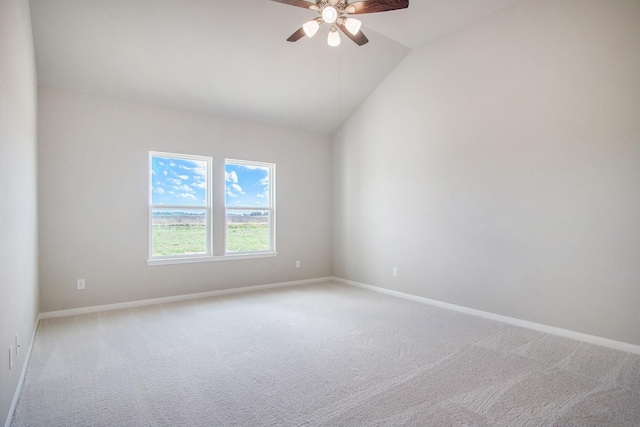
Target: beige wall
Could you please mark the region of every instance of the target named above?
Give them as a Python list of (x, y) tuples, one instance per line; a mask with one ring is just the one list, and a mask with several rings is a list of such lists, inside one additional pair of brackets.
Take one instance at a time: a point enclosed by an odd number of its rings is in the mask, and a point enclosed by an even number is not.
[[(40, 89), (39, 96), (40, 273), (41, 312), (257, 285), (330, 276), (330, 143), (326, 137), (149, 106), (133, 104), (50, 89)], [(277, 163), (277, 257), (271, 258), (176, 265), (148, 266), (148, 151), (162, 151)], [(86, 279), (86, 290), (75, 290), (78, 277)], [(302, 269), (294, 268), (297, 259), (302, 261)]]
[[(4, 425), (14, 396), (34, 329), (38, 311), (38, 249), (37, 245), (36, 100), (36, 78), (29, 6), (28, 0), (0, 0), (0, 425)], [(13, 369), (9, 370), (9, 346), (14, 345), (16, 332), (20, 336), (21, 345), (19, 353), (15, 358)]]
[[(333, 269), (335, 276), (481, 310), (640, 345), (640, 1), (602, 0), (523, 0), (493, 16), (412, 52), (348, 121), (333, 141)], [(398, 278), (391, 277), (393, 266), (398, 266)]]

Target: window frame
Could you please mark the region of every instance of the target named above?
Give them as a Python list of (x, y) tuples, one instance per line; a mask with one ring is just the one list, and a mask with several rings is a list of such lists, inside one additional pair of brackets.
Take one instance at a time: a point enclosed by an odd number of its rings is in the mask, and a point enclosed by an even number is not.
[[(188, 261), (194, 259), (212, 257), (213, 233), (212, 218), (213, 214), (212, 205), (212, 167), (213, 159), (207, 156), (150, 151), (149, 154), (149, 192), (148, 196), (149, 216), (149, 229), (148, 262), (165, 263), (171, 261)], [(156, 209), (167, 209), (191, 210), (206, 211), (205, 225), (205, 229), (206, 240), (204, 253), (169, 255), (153, 256), (153, 211)], [(186, 204), (180, 205), (175, 204), (153, 203), (153, 158), (171, 159), (189, 161), (206, 162), (205, 199), (205, 205), (190, 205)]]
[[(224, 165), (225, 178), (227, 164), (231, 164), (241, 166), (264, 168), (268, 169), (269, 178), (268, 201), (268, 206), (227, 206), (226, 201), (226, 194), (224, 205), (224, 254), (228, 257), (276, 253), (276, 223), (275, 218), (276, 214), (275, 203), (275, 179), (276, 167), (275, 163), (233, 159), (225, 158)], [(228, 251), (227, 245), (228, 239), (227, 215), (229, 210), (234, 211), (269, 211), (269, 219), (268, 223), (269, 229), (269, 248), (265, 250), (247, 251)]]
[[(275, 173), (276, 163), (219, 158), (219, 159), (201, 155), (185, 154), (157, 151), (148, 151), (148, 251), (147, 266), (163, 265), (251, 259), (277, 257), (276, 244)], [(269, 207), (249, 208), (254, 210), (269, 211), (269, 238), (270, 246), (268, 250), (260, 251), (226, 252), (226, 202), (225, 193), (226, 181), (225, 177), (227, 161), (234, 164), (265, 167), (269, 167)], [(206, 210), (206, 253), (159, 256), (153, 256), (153, 210), (159, 208), (167, 208)], [(206, 161), (207, 166), (206, 189), (206, 206), (196, 205), (185, 205), (153, 204), (153, 166), (152, 161), (153, 157), (194, 161)], [(216, 241), (215, 236), (221, 236)]]

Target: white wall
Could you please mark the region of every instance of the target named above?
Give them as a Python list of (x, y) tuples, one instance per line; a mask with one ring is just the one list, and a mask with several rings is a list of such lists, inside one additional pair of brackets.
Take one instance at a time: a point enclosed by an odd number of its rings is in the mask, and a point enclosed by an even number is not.
[[(495, 15), (412, 52), (343, 127), (333, 140), (333, 271), (339, 277), (481, 310), (640, 345), (640, 0), (523, 0)], [(398, 266), (398, 278), (392, 278), (392, 266)]]
[[(36, 82), (34, 54), (28, 0), (0, 0), (0, 425), (4, 425), (9, 411), (25, 360), (25, 356), (34, 331), (38, 310), (37, 190), (36, 155)], [(15, 359), (13, 369), (9, 370), (9, 346), (14, 343), (16, 333), (20, 335), (21, 345), (19, 353)]]
[[(330, 276), (330, 141), (326, 137), (172, 110), (41, 88), (39, 94), (40, 276), (41, 312), (256, 285), (275, 283)], [(152, 150), (277, 163), (277, 249), (279, 253), (275, 258), (158, 266), (148, 266), (148, 152)], [(86, 291), (75, 290), (77, 278), (86, 279)], [(302, 268), (295, 269), (296, 259), (302, 260)]]

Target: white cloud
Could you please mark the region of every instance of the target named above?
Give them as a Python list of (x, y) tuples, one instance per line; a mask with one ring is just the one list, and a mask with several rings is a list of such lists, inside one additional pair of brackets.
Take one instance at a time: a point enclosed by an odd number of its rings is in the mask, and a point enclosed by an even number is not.
[(197, 199), (193, 194), (185, 193), (180, 193), (182, 194), (178, 194), (177, 197), (190, 200), (197, 200)]
[(229, 182), (238, 183), (238, 179), (237, 175), (235, 171), (233, 171), (229, 173), (226, 173), (226, 181)]
[(206, 162), (194, 162), (195, 166), (192, 170), (193, 170), (194, 174), (194, 180), (196, 176), (201, 176), (199, 177), (205, 178), (207, 173)]
[(195, 193), (195, 190), (194, 190), (189, 186), (185, 184), (184, 185), (174, 186), (172, 187), (173, 189), (178, 190), (189, 193)]
[(165, 190), (163, 188), (159, 187), (155, 187), (154, 186), (153, 191), (159, 194), (164, 194), (165, 192)]
[(239, 166), (250, 170), (262, 170), (268, 173), (268, 168), (262, 166), (244, 165)]
[[(237, 197), (240, 195), (246, 194), (245, 193), (243, 189), (240, 185), (235, 182), (231, 182), (230, 184), (226, 185), (226, 194), (231, 197)], [(227, 174), (227, 180), (228, 182), (234, 180), (232, 175), (236, 176), (234, 172), (230, 173), (232, 174)], [(237, 175), (236, 178), (237, 180)]]
[(176, 175), (177, 177), (178, 178), (184, 181), (188, 180), (189, 178), (189, 176), (187, 175)]
[(235, 183), (234, 183), (229, 186), (235, 191), (235, 192), (240, 194), (244, 194), (244, 192), (241, 186)]
[(265, 191), (268, 191), (269, 187), (269, 176), (266, 176), (259, 181), (261, 185), (262, 185), (265, 187)]

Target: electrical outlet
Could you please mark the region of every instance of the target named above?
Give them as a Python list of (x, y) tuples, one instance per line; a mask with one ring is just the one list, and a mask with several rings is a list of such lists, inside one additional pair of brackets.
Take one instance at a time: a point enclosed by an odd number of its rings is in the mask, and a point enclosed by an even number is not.
[(13, 345), (9, 347), (9, 369), (10, 371), (13, 367), (13, 361), (14, 363), (13, 354)]
[(300, 268), (301, 266), (300, 260), (296, 260), (296, 268)]
[(397, 277), (398, 275), (398, 271), (397, 267), (393, 267), (392, 271), (393, 277)]
[(77, 288), (78, 290), (82, 290), (85, 289), (85, 279), (78, 279), (77, 282)]

